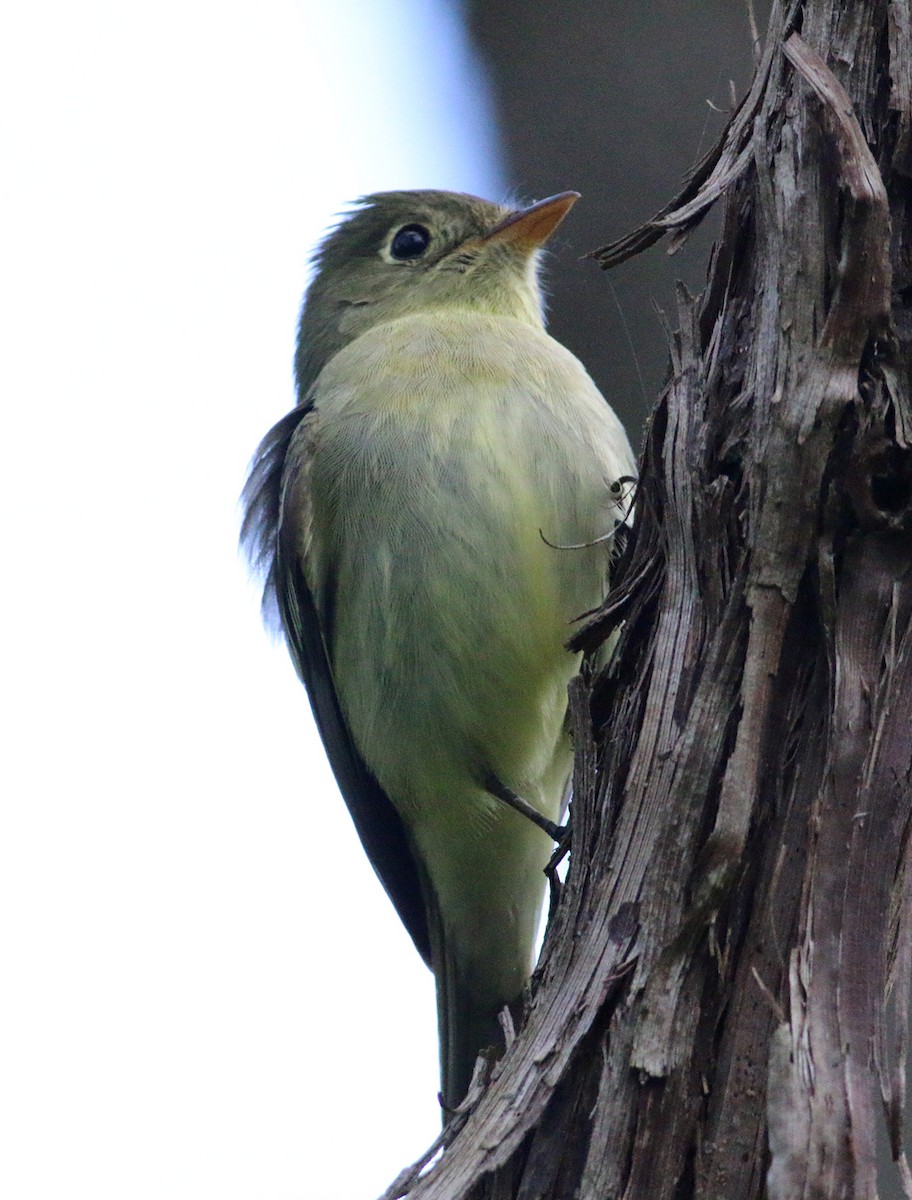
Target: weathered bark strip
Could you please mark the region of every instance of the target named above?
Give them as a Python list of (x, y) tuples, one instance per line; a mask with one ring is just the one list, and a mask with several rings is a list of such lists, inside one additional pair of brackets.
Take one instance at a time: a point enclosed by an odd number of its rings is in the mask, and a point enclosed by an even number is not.
[(651, 418), (637, 503), (637, 523), (606, 605), (577, 633), (575, 645), (591, 652), (620, 632), (611, 672), (579, 679), (570, 697), (578, 750), (569, 875), (547, 937), (526, 1023), (438, 1164), (388, 1193), (441, 1200), (582, 1200), (788, 1197), (809, 1200), (876, 1196), (875, 1139), (884, 1115), (901, 1176), (912, 1186), (901, 1148), (912, 913), (912, 427), (912, 21), (909, 0), (795, 0), (774, 6), (768, 42), (750, 92), (680, 197), (640, 230), (601, 253), (606, 265), (630, 256), (669, 232), (680, 238), (725, 191), (724, 229), (700, 304), (681, 293), (670, 381)]

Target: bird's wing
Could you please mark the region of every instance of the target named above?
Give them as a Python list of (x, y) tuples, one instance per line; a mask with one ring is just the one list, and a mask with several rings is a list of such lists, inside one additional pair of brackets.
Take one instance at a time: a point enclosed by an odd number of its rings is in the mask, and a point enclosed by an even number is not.
[(305, 402), (276, 424), (259, 445), (244, 493), (245, 515), (241, 538), (252, 564), (265, 575), (264, 614), (268, 623), (280, 623), (299, 675), (305, 685), (317, 725), (338, 784), (369, 860), (423, 959), (430, 965), (431, 945), (418, 868), (398, 813), (355, 747), (335, 689), (326, 642), (328, 632), (321, 624), (315, 600), (305, 577), (301, 554), (307, 543), (310, 508), (308, 484), (309, 418), (314, 404)]

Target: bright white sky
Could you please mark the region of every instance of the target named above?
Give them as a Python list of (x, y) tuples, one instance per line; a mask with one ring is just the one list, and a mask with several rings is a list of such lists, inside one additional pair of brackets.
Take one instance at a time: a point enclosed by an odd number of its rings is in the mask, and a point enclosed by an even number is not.
[(2, 237), (4, 612), (2, 620), (5, 760), (0, 861), (0, 1192), (6, 1200), (92, 1195), (93, 1200), (372, 1200), (439, 1129), (433, 985), (369, 868), (336, 791), (287, 656), (268, 642), (236, 551), (236, 498), (257, 440), (293, 403), (290, 360), (309, 251), (344, 203), (369, 190), (430, 185), (502, 196), (480, 85), (447, 0), (304, 0), (35, 3), (6, 16), (0, 41), (3, 201)]

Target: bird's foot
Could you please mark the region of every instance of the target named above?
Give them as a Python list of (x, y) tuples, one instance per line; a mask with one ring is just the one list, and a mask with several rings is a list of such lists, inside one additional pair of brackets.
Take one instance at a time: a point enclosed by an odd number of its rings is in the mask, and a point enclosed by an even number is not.
[(563, 885), (558, 873), (558, 868), (570, 850), (572, 829), (569, 821), (562, 829), (562, 835), (559, 839), (549, 861), (544, 870), (549, 886), (549, 910), (548, 921), (552, 919), (560, 899)]

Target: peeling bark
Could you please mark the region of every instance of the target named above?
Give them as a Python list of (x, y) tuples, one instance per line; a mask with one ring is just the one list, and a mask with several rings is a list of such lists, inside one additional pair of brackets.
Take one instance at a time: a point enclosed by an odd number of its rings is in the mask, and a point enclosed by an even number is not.
[(593, 655), (609, 636), (620, 639), (610, 670), (586, 669), (570, 693), (577, 750), (569, 875), (550, 923), (525, 1022), (503, 1061), (481, 1073), (438, 1161), (403, 1175), (386, 1195), (426, 1200), (627, 1200), (871, 1198), (877, 1194), (876, 1137), (885, 1127), (908, 1196), (912, 1186), (902, 1147), (912, 888), (909, 854), (912, 801), (912, 28), (909, 0), (799, 0), (776, 5), (754, 83), (717, 146), (670, 205), (631, 236), (597, 253), (607, 267), (669, 235), (678, 241), (724, 196), (724, 222), (705, 293), (697, 302), (681, 290), (669, 381), (651, 417), (637, 501), (637, 522), (609, 598), (573, 640)]

